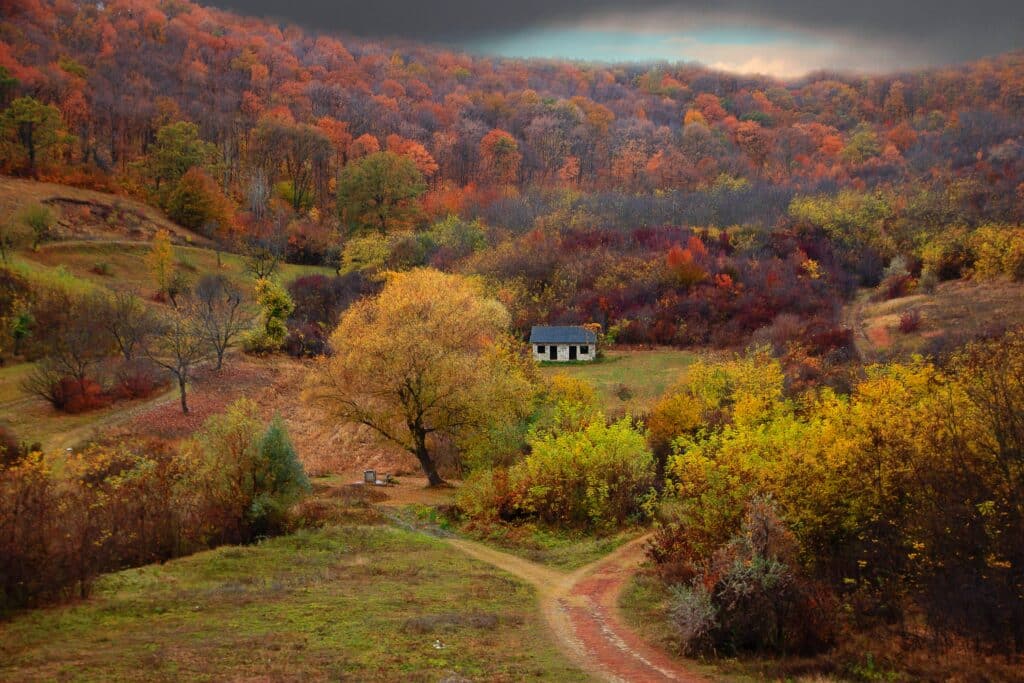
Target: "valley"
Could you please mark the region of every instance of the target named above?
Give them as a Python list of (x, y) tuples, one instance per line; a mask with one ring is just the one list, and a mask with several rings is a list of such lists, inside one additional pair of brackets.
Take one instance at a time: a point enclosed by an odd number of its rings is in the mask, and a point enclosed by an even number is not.
[(773, 2), (718, 8), (641, 3), (457, 4), (343, 3), (329, 12), (313, 3), (250, 5), (189, 0), (6, 0), (0, 10), (0, 681), (419, 681), (893, 681), (1024, 681), (1024, 137), (1024, 51), (1012, 29), (1023, 10), (1000, 2), (968, 11), (911, 1), (894, 8), (821, 0), (814, 12)]

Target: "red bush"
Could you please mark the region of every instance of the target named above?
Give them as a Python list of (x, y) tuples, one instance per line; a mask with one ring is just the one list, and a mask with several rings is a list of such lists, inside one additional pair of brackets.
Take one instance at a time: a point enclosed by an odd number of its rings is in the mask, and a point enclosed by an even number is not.
[(53, 390), (53, 404), (58, 409), (71, 414), (76, 414), (104, 407), (110, 403), (110, 399), (104, 392), (99, 383), (94, 380), (87, 378), (80, 380), (73, 377), (66, 377), (59, 380)]
[(922, 323), (922, 316), (918, 310), (910, 310), (901, 314), (898, 327), (901, 333), (908, 334), (913, 332), (919, 329)]
[(138, 360), (125, 363), (116, 373), (116, 382), (111, 392), (117, 399), (136, 399), (149, 397), (167, 385), (167, 379), (155, 365), (145, 361)]
[(320, 325), (313, 323), (304, 323), (289, 329), (289, 333), (284, 342), (284, 350), (293, 357), (312, 357), (324, 354), (329, 355), (330, 351), (327, 337), (324, 328)]
[(885, 301), (903, 297), (908, 295), (914, 282), (913, 278), (909, 275), (896, 275), (889, 277), (882, 281), (877, 290), (871, 298), (874, 301)]

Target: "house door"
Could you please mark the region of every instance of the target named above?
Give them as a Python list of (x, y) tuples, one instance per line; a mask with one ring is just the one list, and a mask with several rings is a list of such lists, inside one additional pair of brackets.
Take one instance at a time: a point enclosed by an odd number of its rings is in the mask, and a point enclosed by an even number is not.
[(569, 360), (572, 361), (577, 360), (577, 345), (569, 345)]
[(549, 359), (553, 361), (558, 360), (558, 347), (555, 345), (551, 345), (549, 348)]

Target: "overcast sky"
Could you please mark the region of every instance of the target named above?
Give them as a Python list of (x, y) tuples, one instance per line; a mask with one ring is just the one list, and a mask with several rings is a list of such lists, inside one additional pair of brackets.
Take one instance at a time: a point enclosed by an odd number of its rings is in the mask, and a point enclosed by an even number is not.
[(477, 52), (530, 57), (550, 57), (606, 61), (696, 61), (732, 71), (758, 72), (787, 77), (822, 68), (867, 71), (890, 71), (963, 61), (1024, 47), (1024, 0), (764, 0), (640, 0), (614, 2), (610, 0), (437, 0), (206, 0), (227, 9), (288, 20), (319, 30), (338, 31), (364, 37), (399, 37), (448, 45)]

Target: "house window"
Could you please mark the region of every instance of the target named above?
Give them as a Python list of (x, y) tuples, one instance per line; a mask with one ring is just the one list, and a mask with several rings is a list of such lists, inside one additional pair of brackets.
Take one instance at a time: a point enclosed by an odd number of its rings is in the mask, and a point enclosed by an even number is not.
[(587, 345), (584, 345), (580, 346), (580, 354), (585, 355), (589, 354), (589, 346)]
[(537, 353), (540, 354), (544, 354), (545, 352), (545, 346), (543, 345), (538, 345), (537, 348)]

